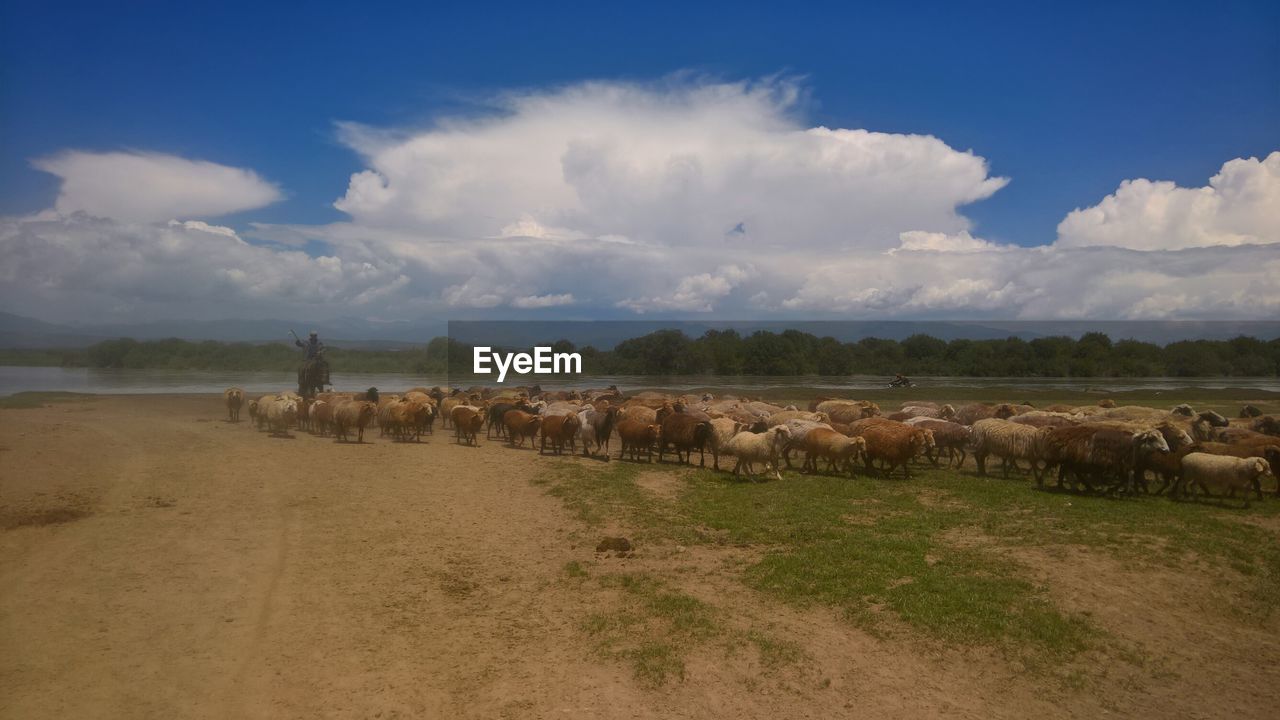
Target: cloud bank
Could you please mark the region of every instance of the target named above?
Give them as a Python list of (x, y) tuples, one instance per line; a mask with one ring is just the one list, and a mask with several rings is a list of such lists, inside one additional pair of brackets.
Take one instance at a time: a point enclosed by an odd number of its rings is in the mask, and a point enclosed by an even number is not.
[(800, 111), (801, 89), (790, 82), (708, 83), (674, 81), (654, 84), (594, 83), (501, 96), (479, 117), (441, 118), (430, 128), (408, 131), (342, 125), (341, 136), (366, 162), (335, 203), (351, 220), (327, 225), (270, 225), (237, 232), (201, 220), (274, 202), (281, 191), (250, 171), (163, 155), (65, 153), (36, 163), (64, 180), (53, 210), (32, 217), (0, 219), (0, 304), (12, 311), (56, 319), (117, 319), (121, 316), (203, 317), (254, 312), (319, 318), (340, 315), (397, 318), (476, 316), (646, 317), (1154, 318), (1257, 318), (1274, 316), (1280, 305), (1280, 155), (1227, 161), (1203, 188), (1137, 178), (1126, 180), (1110, 195), (1065, 215), (1054, 243), (1033, 247), (997, 244), (977, 235), (962, 209), (999, 191), (1009, 180), (991, 175), (985, 159), (934, 137), (805, 126)]

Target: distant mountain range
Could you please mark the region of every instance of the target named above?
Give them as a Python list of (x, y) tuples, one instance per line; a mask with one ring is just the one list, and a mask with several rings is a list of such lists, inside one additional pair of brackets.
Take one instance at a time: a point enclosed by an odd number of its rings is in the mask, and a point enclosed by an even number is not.
[(268, 319), (234, 319), (195, 321), (170, 320), (128, 324), (57, 324), (0, 311), (0, 348), (53, 349), (85, 347), (104, 340), (128, 337), (143, 340), (172, 338), (237, 342), (288, 342), (290, 328), (302, 336), (315, 329), (327, 344), (368, 349), (393, 349), (422, 345), (434, 337), (448, 334), (463, 343), (513, 347), (532, 346), (566, 338), (579, 347), (589, 345), (608, 350), (621, 341), (663, 329), (675, 328), (694, 338), (710, 330), (735, 330), (743, 335), (762, 330), (779, 332), (790, 328), (847, 342), (869, 337), (900, 340), (919, 333), (945, 340), (1017, 337), (1027, 340), (1054, 335), (1078, 336), (1091, 331), (1105, 332), (1114, 340), (1129, 338), (1162, 344), (1187, 339), (1226, 340), (1243, 334), (1265, 340), (1280, 338), (1280, 321), (1061, 321), (1043, 322), (1021, 321), (706, 321), (474, 321), (445, 323), (440, 321), (373, 321), (356, 318), (339, 318), (323, 321)]

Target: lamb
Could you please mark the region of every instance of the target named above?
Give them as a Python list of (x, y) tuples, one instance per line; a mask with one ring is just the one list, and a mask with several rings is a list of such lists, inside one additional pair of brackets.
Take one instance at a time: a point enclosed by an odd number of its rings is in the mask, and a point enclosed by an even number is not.
[(268, 427), (273, 435), (287, 435), (288, 427), (296, 421), (297, 413), (297, 403), (294, 399), (278, 398), (267, 405), (265, 414)]
[(1003, 478), (1008, 478), (1010, 465), (1017, 469), (1017, 460), (1027, 460), (1039, 483), (1041, 478), (1038, 464), (1043, 454), (1042, 442), (1045, 434), (1041, 429), (997, 418), (985, 418), (974, 423), (972, 427), (972, 442), (974, 449), (974, 458), (980, 475), (986, 475), (986, 460), (989, 455), (995, 455), (1001, 458)]
[(1244, 508), (1251, 507), (1247, 492), (1250, 485), (1254, 489), (1258, 499), (1262, 498), (1260, 478), (1267, 470), (1267, 464), (1262, 458), (1240, 458), (1202, 453), (1190, 453), (1182, 459), (1182, 477), (1177, 491), (1184, 489), (1192, 495), (1197, 487), (1207, 496), (1211, 487), (1217, 490), (1229, 490), (1233, 498), (1237, 490), (1244, 490)]
[(557, 415), (544, 418), (541, 425), (541, 440), (540, 453), (545, 453), (548, 440), (551, 441), (553, 452), (558, 455), (562, 454), (565, 445), (570, 445), (570, 452), (572, 452), (572, 442), (580, 428), (580, 418), (574, 414), (568, 415)]
[(806, 433), (801, 445), (806, 452), (804, 470), (818, 473), (817, 460), (820, 458), (828, 460), (827, 470), (839, 472), (841, 468), (847, 468), (851, 476), (853, 475), (853, 461), (866, 450), (866, 439), (861, 437), (848, 437), (834, 430), (822, 428), (815, 428)]
[(676, 453), (678, 462), (691, 462), (691, 453), (694, 448), (700, 452), (700, 466), (705, 468), (705, 448), (710, 440), (712, 428), (710, 420), (701, 420), (686, 414), (672, 412), (660, 421), (659, 456), (657, 461), (661, 462), (667, 446), (671, 445)]
[(455, 405), (452, 409), (449, 419), (455, 430), (455, 442), (462, 444), (467, 444), (478, 447), (477, 435), (483, 424), (484, 419), (480, 408), (469, 405)]
[(648, 423), (632, 418), (624, 418), (618, 422), (616, 427), (621, 443), (619, 459), (623, 459), (630, 452), (632, 460), (639, 461), (639, 452), (646, 452), (648, 463), (653, 461), (653, 447), (659, 441), (661, 426), (654, 423)]
[(244, 391), (238, 387), (230, 387), (224, 391), (224, 403), (228, 411), (230, 422), (239, 422), (240, 410), (244, 400)]
[(377, 411), (376, 406), (373, 402), (362, 400), (355, 400), (342, 403), (335, 407), (333, 414), (333, 428), (337, 441), (347, 442), (349, 432), (353, 429), (357, 431), (357, 442), (362, 444), (364, 428), (374, 419)]
[(507, 411), (503, 416), (502, 421), (507, 431), (509, 445), (523, 447), (523, 442), (527, 436), (532, 446), (533, 439), (537, 434), (542, 421), (542, 417), (520, 410), (513, 409)]
[(765, 463), (766, 470), (772, 468), (775, 479), (781, 480), (778, 464), (778, 458), (783, 446), (790, 438), (790, 431), (784, 424), (769, 429), (763, 433), (741, 432), (731, 438), (726, 446), (726, 450), (736, 456), (737, 460), (733, 472), (735, 476), (740, 475), (744, 465), (748, 473), (754, 475), (753, 466), (755, 462)]

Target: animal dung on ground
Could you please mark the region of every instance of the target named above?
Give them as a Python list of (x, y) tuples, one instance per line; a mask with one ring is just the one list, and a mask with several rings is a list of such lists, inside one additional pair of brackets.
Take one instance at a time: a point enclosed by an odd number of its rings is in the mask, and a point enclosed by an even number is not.
[(632, 551), (633, 547), (629, 539), (622, 537), (604, 537), (596, 547), (596, 552), (603, 553), (614, 551), (625, 553)]

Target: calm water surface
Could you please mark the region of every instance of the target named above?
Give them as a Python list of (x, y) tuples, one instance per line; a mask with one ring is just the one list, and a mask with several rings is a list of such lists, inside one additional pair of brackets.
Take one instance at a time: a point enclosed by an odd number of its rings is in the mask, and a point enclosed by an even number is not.
[[(276, 391), (295, 387), (296, 375), (292, 372), (255, 372), (124, 370), (32, 367), (0, 367), (0, 396), (26, 391), (66, 391), (100, 394), (174, 394), (217, 393), (235, 384), (251, 393)], [(884, 389), (888, 378), (867, 376), (739, 377), (687, 376), (597, 376), (560, 379), (537, 379), (542, 388), (575, 387), (601, 387), (614, 384), (625, 391), (643, 388), (660, 388), (684, 392), (708, 387), (770, 393), (789, 389), (827, 391)], [(919, 388), (964, 388), (1091, 391), (1168, 390), (1177, 388), (1262, 390), (1280, 393), (1280, 378), (1141, 378), (1127, 379), (1013, 378), (941, 378), (913, 377)], [(338, 390), (357, 390), (372, 387), (395, 391), (415, 386), (494, 384), (455, 378), (451, 384), (445, 376), (419, 376), (403, 374), (333, 374)]]

